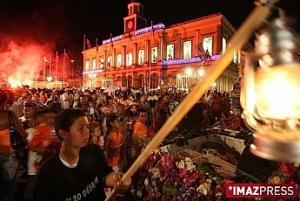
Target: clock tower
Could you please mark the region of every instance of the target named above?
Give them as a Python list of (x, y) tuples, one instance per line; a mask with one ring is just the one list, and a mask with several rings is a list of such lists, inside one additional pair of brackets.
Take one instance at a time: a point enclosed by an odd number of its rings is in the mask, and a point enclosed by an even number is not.
[(131, 1), (128, 5), (128, 16), (124, 17), (124, 33), (126, 33), (131, 32), (144, 27), (146, 26), (146, 20), (143, 16), (143, 5), (137, 0), (131, 0)]

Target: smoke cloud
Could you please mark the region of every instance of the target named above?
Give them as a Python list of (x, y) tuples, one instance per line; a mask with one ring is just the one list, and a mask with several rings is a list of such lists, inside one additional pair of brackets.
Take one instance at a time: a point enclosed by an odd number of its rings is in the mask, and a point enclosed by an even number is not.
[[(51, 46), (47, 46), (36, 43), (37, 42), (22, 41), (14, 39), (8, 39), (3, 43), (1, 43), (0, 50), (0, 77), (3, 82), (8, 82), (12, 83), (13, 82), (18, 85), (25, 84), (31, 84), (34, 80), (38, 79), (39, 74), (43, 67), (43, 61), (44, 55), (49, 55), (49, 52), (51, 52)], [(6, 37), (2, 35), (1, 38)]]

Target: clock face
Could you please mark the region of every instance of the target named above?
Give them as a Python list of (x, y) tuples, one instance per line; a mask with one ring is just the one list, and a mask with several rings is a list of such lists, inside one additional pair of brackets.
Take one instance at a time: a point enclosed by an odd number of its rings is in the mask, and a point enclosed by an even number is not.
[(133, 31), (135, 26), (135, 22), (133, 18), (132, 18), (128, 20), (127, 20), (126, 24), (126, 28), (127, 32), (129, 32)]
[(131, 29), (133, 26), (133, 22), (131, 21), (129, 21), (127, 25), (128, 29)]

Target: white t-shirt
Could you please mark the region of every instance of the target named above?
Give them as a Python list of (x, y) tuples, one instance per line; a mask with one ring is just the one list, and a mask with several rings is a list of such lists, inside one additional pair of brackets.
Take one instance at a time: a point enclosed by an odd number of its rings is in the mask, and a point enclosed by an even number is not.
[(67, 93), (63, 93), (61, 96), (61, 103), (62, 109), (69, 109), (70, 105), (69, 96)]
[[(38, 154), (39, 153), (33, 151), (29, 151), (28, 153), (27, 170), (27, 174), (30, 175), (37, 175), (37, 170), (34, 164), (39, 161), (42, 160), (42, 156)], [(37, 134), (37, 133), (36, 129), (32, 128), (28, 128), (30, 129), (26, 129), (27, 134), (28, 132), (27, 139), (29, 143), (32, 140), (33, 136)]]

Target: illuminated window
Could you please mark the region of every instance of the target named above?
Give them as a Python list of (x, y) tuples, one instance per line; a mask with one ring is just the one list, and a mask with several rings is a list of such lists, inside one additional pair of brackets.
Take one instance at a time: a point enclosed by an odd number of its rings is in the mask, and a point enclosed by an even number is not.
[(97, 67), (96, 63), (96, 59), (94, 59), (96, 58), (92, 59), (92, 66), (93, 70), (96, 69), (96, 65)]
[(140, 65), (144, 63), (144, 51), (142, 48), (140, 51), (139, 49), (138, 56), (138, 64)]
[(122, 56), (123, 55), (119, 54), (117, 56), (117, 65), (115, 66), (120, 67), (122, 64)]
[(132, 53), (127, 53), (126, 56), (126, 64), (127, 66), (131, 66), (133, 61), (132, 57)]
[(102, 57), (100, 57), (100, 60), (99, 65), (100, 69), (104, 68), (104, 58)]
[(109, 69), (112, 65), (112, 56), (108, 56), (107, 59), (107, 66)]
[(153, 47), (151, 50), (151, 61), (152, 63), (156, 63), (158, 55), (158, 47)]
[(89, 62), (91, 61), (87, 60), (85, 62), (85, 70), (88, 71), (89, 69)]
[(173, 60), (174, 58), (174, 44), (168, 44), (167, 47), (167, 60)]
[(210, 55), (212, 55), (212, 51), (213, 37), (211, 36), (209, 37), (204, 37), (202, 42), (203, 46), (203, 50)]
[(183, 43), (183, 57), (184, 59), (188, 59), (192, 57), (191, 56), (192, 46), (191, 41), (186, 41), (184, 42)]
[(227, 42), (226, 38), (222, 37), (222, 54), (224, 54), (227, 46)]

